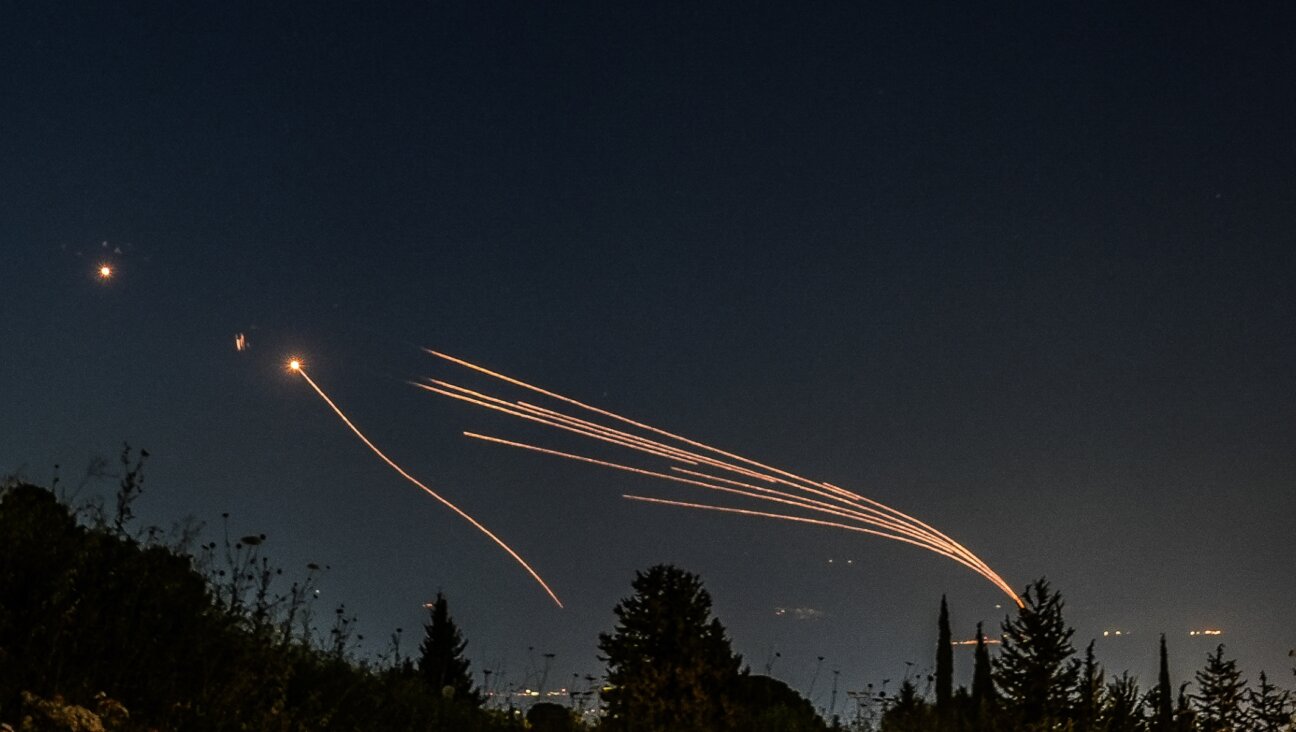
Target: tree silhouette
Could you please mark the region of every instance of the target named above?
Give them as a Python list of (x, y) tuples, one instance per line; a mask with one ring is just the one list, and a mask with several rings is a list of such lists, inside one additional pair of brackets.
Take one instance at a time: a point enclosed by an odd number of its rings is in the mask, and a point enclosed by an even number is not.
[(1173, 691), (1170, 683), (1166, 640), (1163, 632), (1160, 639), (1158, 684), (1150, 693), (1149, 700), (1152, 715), (1150, 727), (1153, 732), (1170, 732), (1174, 729), (1173, 708)]
[(1197, 723), (1197, 715), (1192, 706), (1190, 698), (1186, 691), (1189, 684), (1186, 682), (1180, 685), (1174, 715), (1174, 726), (1175, 732), (1195, 732)]
[(669, 565), (658, 565), (637, 574), (632, 584), (634, 594), (621, 600), (613, 610), (618, 619), (614, 632), (599, 634), (599, 647), (608, 666), (608, 687), (602, 694), (607, 707), (606, 725), (609, 729), (632, 732), (664, 730), (686, 732), (723, 729), (729, 724), (733, 708), (728, 696), (739, 674), (740, 658), (734, 654), (720, 620), (711, 617), (711, 599), (698, 576)]
[(1060, 724), (1069, 718), (1071, 713), (1071, 694), (1079, 669), (1073, 657), (1075, 650), (1070, 641), (1074, 631), (1065, 624), (1062, 616), (1063, 602), (1059, 594), (1051, 590), (1047, 581), (1042, 578), (1027, 586), (1023, 598), (1025, 602), (1015, 619), (1005, 619), (1002, 625), (1003, 635), (1000, 653), (994, 664), (996, 680), (1006, 709), (1021, 726), (1041, 726), (1048, 728)]
[(992, 728), (997, 706), (997, 697), (994, 687), (991, 662), (982, 625), (978, 622), (976, 633), (976, 644), (974, 658), (974, 670), (971, 693), (972, 715), (975, 730), (983, 730)]
[[(482, 699), (474, 688), (469, 669), (469, 662), (463, 655), (467, 642), (450, 616), (444, 594), (438, 592), (430, 610), (430, 621), (425, 626), (425, 636), (420, 648), (421, 653), (417, 668), (429, 686), (438, 693), (448, 693), (456, 699), (480, 706)], [(445, 692), (448, 687), (451, 691)]]
[(1196, 707), (1198, 728), (1203, 732), (1230, 732), (1241, 728), (1244, 721), (1242, 706), (1245, 684), (1236, 666), (1236, 660), (1225, 660), (1223, 656), (1224, 647), (1221, 643), (1215, 653), (1208, 655), (1206, 667), (1195, 674), (1199, 692), (1192, 697)]
[(1094, 640), (1086, 648), (1082, 669), (1078, 677), (1076, 700), (1076, 728), (1082, 732), (1086, 732), (1097, 728), (1099, 714), (1103, 705), (1104, 688), (1103, 673), (1094, 656)]
[(932, 729), (932, 708), (922, 697), (911, 679), (905, 678), (898, 692), (894, 702), (882, 716), (881, 732), (925, 732)]
[(1289, 692), (1278, 688), (1268, 681), (1266, 674), (1262, 671), (1259, 676), (1259, 687), (1247, 691), (1247, 708), (1246, 712), (1247, 728), (1253, 732), (1280, 732), (1292, 729), (1293, 721), (1293, 713)]
[(1136, 680), (1126, 672), (1111, 681), (1106, 687), (1100, 714), (1101, 724), (1099, 728), (1107, 732), (1137, 732), (1145, 727), (1141, 709), (1139, 688)]
[(935, 671), (936, 707), (938, 722), (941, 726), (949, 726), (952, 716), (953, 680), (953, 649), (949, 615), (946, 597), (942, 595), (938, 624), (938, 642)]

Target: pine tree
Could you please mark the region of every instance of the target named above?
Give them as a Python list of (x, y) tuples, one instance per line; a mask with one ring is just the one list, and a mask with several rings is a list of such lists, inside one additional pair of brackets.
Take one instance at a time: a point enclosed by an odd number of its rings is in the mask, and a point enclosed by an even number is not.
[(634, 732), (664, 730), (683, 732), (724, 729), (732, 720), (733, 704), (729, 696), (739, 675), (740, 657), (734, 654), (720, 620), (711, 617), (711, 599), (698, 576), (669, 565), (659, 565), (638, 573), (632, 584), (634, 594), (620, 601), (614, 610), (618, 620), (614, 633), (599, 635), (599, 647), (608, 666), (608, 689), (602, 693), (607, 706), (606, 729)]
[(1149, 693), (1149, 703), (1151, 714), (1150, 727), (1152, 732), (1171, 732), (1174, 728), (1173, 703), (1173, 693), (1169, 677), (1167, 648), (1165, 636), (1163, 633), (1160, 639), (1159, 670), (1157, 686)]
[(480, 706), (482, 699), (473, 686), (469, 669), (469, 662), (463, 655), (467, 642), (449, 614), (446, 599), (439, 591), (430, 609), (430, 622), (425, 625), (425, 637), (420, 647), (421, 654), (418, 664), (419, 672), (426, 682), (436, 693), (452, 695), (456, 699)]
[(944, 726), (948, 726), (952, 718), (953, 674), (953, 649), (949, 615), (946, 598), (943, 594), (938, 621), (938, 643), (935, 672), (936, 710), (939, 723)]
[(1004, 706), (1020, 726), (1050, 728), (1064, 724), (1072, 714), (1070, 697), (1079, 669), (1073, 657), (1075, 650), (1070, 641), (1074, 631), (1065, 624), (1062, 616), (1063, 602), (1059, 594), (1051, 590), (1047, 581), (1042, 578), (1027, 586), (1024, 596), (1025, 605), (1019, 611), (1016, 619), (1004, 619), (1001, 652), (994, 664), (996, 680)]
[(1259, 676), (1259, 688), (1247, 690), (1246, 728), (1252, 732), (1284, 732), (1291, 729), (1294, 721), (1290, 692), (1279, 689), (1268, 681), (1266, 674), (1262, 671)]
[(980, 730), (992, 729), (997, 700), (992, 677), (992, 668), (982, 624), (978, 622), (976, 633), (976, 643), (974, 659), (974, 670), (971, 693), (972, 711), (975, 729)]
[(1198, 728), (1204, 732), (1234, 732), (1242, 727), (1244, 716), (1242, 706), (1245, 684), (1236, 666), (1236, 660), (1225, 660), (1223, 656), (1224, 645), (1220, 644), (1214, 654), (1208, 655), (1207, 666), (1195, 674), (1199, 692), (1193, 698), (1198, 716)]

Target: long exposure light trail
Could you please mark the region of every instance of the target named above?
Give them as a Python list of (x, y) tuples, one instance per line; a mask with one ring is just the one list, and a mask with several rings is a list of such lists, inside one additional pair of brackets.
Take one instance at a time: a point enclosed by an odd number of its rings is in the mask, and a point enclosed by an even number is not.
[(289, 369), (300, 375), (315, 392), (356, 436), (364, 445), (399, 475), (444, 505), (494, 542), (519, 564), (543, 589), (558, 607), (564, 607), (556, 594), (532, 567), (510, 546), (476, 519), (414, 477), (383, 453), (352, 421), (307, 373), (299, 360), (295, 359), (289, 362)]
[[(927, 549), (963, 565), (991, 582), (1021, 606), (1022, 602), (1013, 589), (978, 556), (946, 534), (907, 513), (831, 483), (816, 481), (576, 400), (461, 359), (429, 349), (423, 349), (431, 355), (498, 380), (668, 440), (674, 444), (521, 400), (510, 401), (443, 381), (429, 379), (430, 385), (414, 383), (419, 388), (521, 419), (694, 468), (711, 468), (764, 484), (758, 485), (672, 465), (675, 474), (656, 471), (503, 439), (465, 432), (472, 438), (754, 499), (769, 501), (851, 520), (863, 526), (777, 513), (639, 497), (634, 500), (745, 515), (767, 517), (857, 531)], [(770, 484), (797, 491), (777, 490)]]
[[(913, 524), (923, 531), (932, 533), (934, 539), (949, 543), (972, 562), (982, 567), (988, 573), (997, 577), (979, 557), (946, 535), (927, 524), (894, 508), (831, 484), (818, 482), (682, 436), (582, 402), (458, 358), (429, 349), (424, 349), (427, 353), (494, 378), (575, 406), (710, 452), (758, 467), (798, 482), (794, 485), (800, 489), (825, 490), (840, 494), (845, 500), (853, 502), (865, 502)], [(1020, 602), (1013, 590), (1003, 582), (1002, 588), (1016, 600)], [(783, 483), (784, 479), (774, 478)]]
[(960, 561), (958, 557), (944, 550), (934, 548), (921, 542), (890, 535), (868, 528), (787, 514), (783, 514), (745, 509), (641, 496), (623, 493), (622, 498), (629, 500), (664, 505), (758, 517), (769, 518), (847, 530), (899, 541), (933, 551), (956, 561)]
[[(731, 484), (728, 486), (635, 467), (506, 439), (469, 432), (463, 432), (467, 437), (500, 445), (517, 448), (641, 475), (755, 499), (781, 503), (836, 516), (854, 519), (912, 537), (924, 546), (933, 545), (928, 536), (914, 530), (906, 524), (883, 518), (876, 518), (857, 510), (842, 508), (820, 501), (776, 490), (721, 478), (694, 471), (684, 470), (680, 472), (714, 481)], [(980, 568), (959, 557), (959, 562), (980, 573)], [(950, 553), (954, 553), (953, 548), (943, 544), (937, 544)]]

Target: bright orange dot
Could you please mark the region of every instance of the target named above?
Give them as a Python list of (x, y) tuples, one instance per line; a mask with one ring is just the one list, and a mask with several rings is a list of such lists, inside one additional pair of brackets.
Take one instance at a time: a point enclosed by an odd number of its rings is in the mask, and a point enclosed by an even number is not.
[(101, 265), (98, 270), (99, 277), (102, 279), (107, 279), (111, 277), (113, 273), (112, 268), (108, 265)]
[(289, 369), (295, 371), (299, 371), (301, 367), (301, 364), (299, 360), (293, 359), (288, 363)]

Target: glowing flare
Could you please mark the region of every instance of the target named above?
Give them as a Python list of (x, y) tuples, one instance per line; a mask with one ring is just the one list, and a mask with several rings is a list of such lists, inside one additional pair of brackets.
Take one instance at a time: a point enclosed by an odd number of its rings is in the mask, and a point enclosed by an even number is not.
[(428, 494), (458, 515), (493, 541), (518, 563), (544, 590), (559, 608), (564, 607), (558, 597), (532, 567), (515, 551), (501, 539), (477, 520), (418, 480), (393, 461), (362, 433), (358, 428), (321, 388), (306, 373), (299, 358), (289, 361), (289, 368), (298, 373), (341, 420), (361, 441), (368, 448), (399, 475)]
[(97, 273), (101, 280), (106, 280), (112, 277), (113, 273), (113, 269), (110, 265), (104, 264), (99, 266)]

